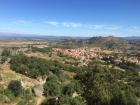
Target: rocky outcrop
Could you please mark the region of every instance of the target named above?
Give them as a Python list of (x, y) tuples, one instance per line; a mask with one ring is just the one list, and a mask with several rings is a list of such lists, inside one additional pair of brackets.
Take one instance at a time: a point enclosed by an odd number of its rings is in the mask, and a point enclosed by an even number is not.
[(32, 90), (35, 95), (35, 96), (40, 97), (43, 95), (43, 89), (44, 91), (43, 86), (42, 84), (39, 85), (35, 85), (32, 89)]

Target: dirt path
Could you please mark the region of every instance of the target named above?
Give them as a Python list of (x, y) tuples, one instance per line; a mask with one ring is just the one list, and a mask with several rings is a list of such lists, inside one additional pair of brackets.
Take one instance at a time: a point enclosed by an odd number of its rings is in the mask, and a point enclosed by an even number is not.
[(43, 101), (45, 98), (46, 97), (41, 96), (43, 97), (37, 97), (35, 98), (36, 102), (36, 105), (40, 105)]

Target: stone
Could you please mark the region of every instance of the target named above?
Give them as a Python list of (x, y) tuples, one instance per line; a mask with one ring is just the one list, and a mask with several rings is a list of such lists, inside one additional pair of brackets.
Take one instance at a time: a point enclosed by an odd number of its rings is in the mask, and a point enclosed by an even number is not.
[(35, 95), (35, 96), (40, 97), (43, 95), (43, 90), (44, 92), (43, 85), (38, 84), (40, 85), (35, 85), (32, 89), (32, 90)]

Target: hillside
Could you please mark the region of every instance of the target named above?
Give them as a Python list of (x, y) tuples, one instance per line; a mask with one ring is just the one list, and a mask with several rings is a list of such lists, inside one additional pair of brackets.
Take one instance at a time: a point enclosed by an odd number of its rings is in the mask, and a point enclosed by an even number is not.
[[(27, 41), (30, 45), (23, 43), (19, 46), (19, 41), (16, 42), (12, 41), (5, 45), (4, 41), (0, 42), (4, 45), (0, 48), (0, 105), (94, 105), (137, 105), (138, 100), (140, 96), (140, 87), (139, 83), (140, 79), (139, 73), (140, 67), (140, 61), (139, 57), (126, 51), (124, 52), (120, 50), (104, 49), (93, 47), (88, 47), (89, 45), (94, 46), (98, 43), (104, 47), (108, 46), (108, 43), (114, 44), (116, 46), (123, 43), (128, 44), (125, 40), (114, 37), (95, 37), (88, 40), (67, 40), (55, 42), (51, 42), (37, 41), (33, 43), (32, 41)], [(13, 43), (16, 47), (10, 47)], [(104, 99), (104, 97), (109, 97), (109, 99)], [(125, 102), (127, 104), (120, 104)], [(19, 47), (23, 45), (25, 47)], [(64, 48), (58, 46), (64, 46)], [(80, 47), (84, 45), (85, 47)], [(95, 98), (98, 97), (98, 100)]]
[(129, 47), (129, 45), (128, 41), (123, 39), (124, 38), (115, 37), (111, 36), (105, 37), (98, 36), (100, 37), (93, 37), (87, 40), (87, 43), (88, 45), (93, 47), (94, 46), (102, 47), (106, 48), (115, 49), (119, 48), (120, 49)]
[(107, 49), (111, 49), (111, 50), (115, 49), (122, 50), (126, 50), (130, 49), (129, 50), (133, 49), (138, 50), (139, 48), (140, 43), (139, 39), (137, 40), (132, 39), (130, 40), (125, 37), (119, 37), (109, 36), (105, 37), (99, 36), (95, 36), (97, 37), (93, 37), (85, 39), (69, 39), (58, 41), (59, 40), (55, 41), (55, 43), (51, 41), (50, 44), (51, 42), (51, 46), (55, 47), (58, 46), (56, 47), (67, 48), (71, 48), (86, 47), (99, 47)]

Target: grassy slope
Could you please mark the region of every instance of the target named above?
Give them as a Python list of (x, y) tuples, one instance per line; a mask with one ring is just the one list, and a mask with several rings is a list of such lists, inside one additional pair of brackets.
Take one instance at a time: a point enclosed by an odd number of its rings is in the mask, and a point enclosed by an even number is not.
[[(39, 84), (39, 81), (38, 81), (34, 79), (29, 78), (21, 74), (16, 73), (9, 68), (8, 66), (3, 66), (5, 67), (1, 66), (1, 72), (0, 70), (1, 77), (0, 84), (1, 88), (0, 86), (1, 90), (2, 88), (6, 89), (8, 85), (11, 80), (18, 80), (22, 81), (22, 86), (26, 89), (31, 89), (34, 85)], [(2, 99), (1, 97), (1, 100), (0, 105), (14, 105), (23, 99), (20, 97), (17, 98), (8, 103), (3, 102), (5, 101), (5, 98)], [(42, 101), (44, 98), (45, 97), (36, 97), (35, 100), (37, 104), (35, 105), (39, 105)], [(1, 92), (0, 95), (2, 94)]]

